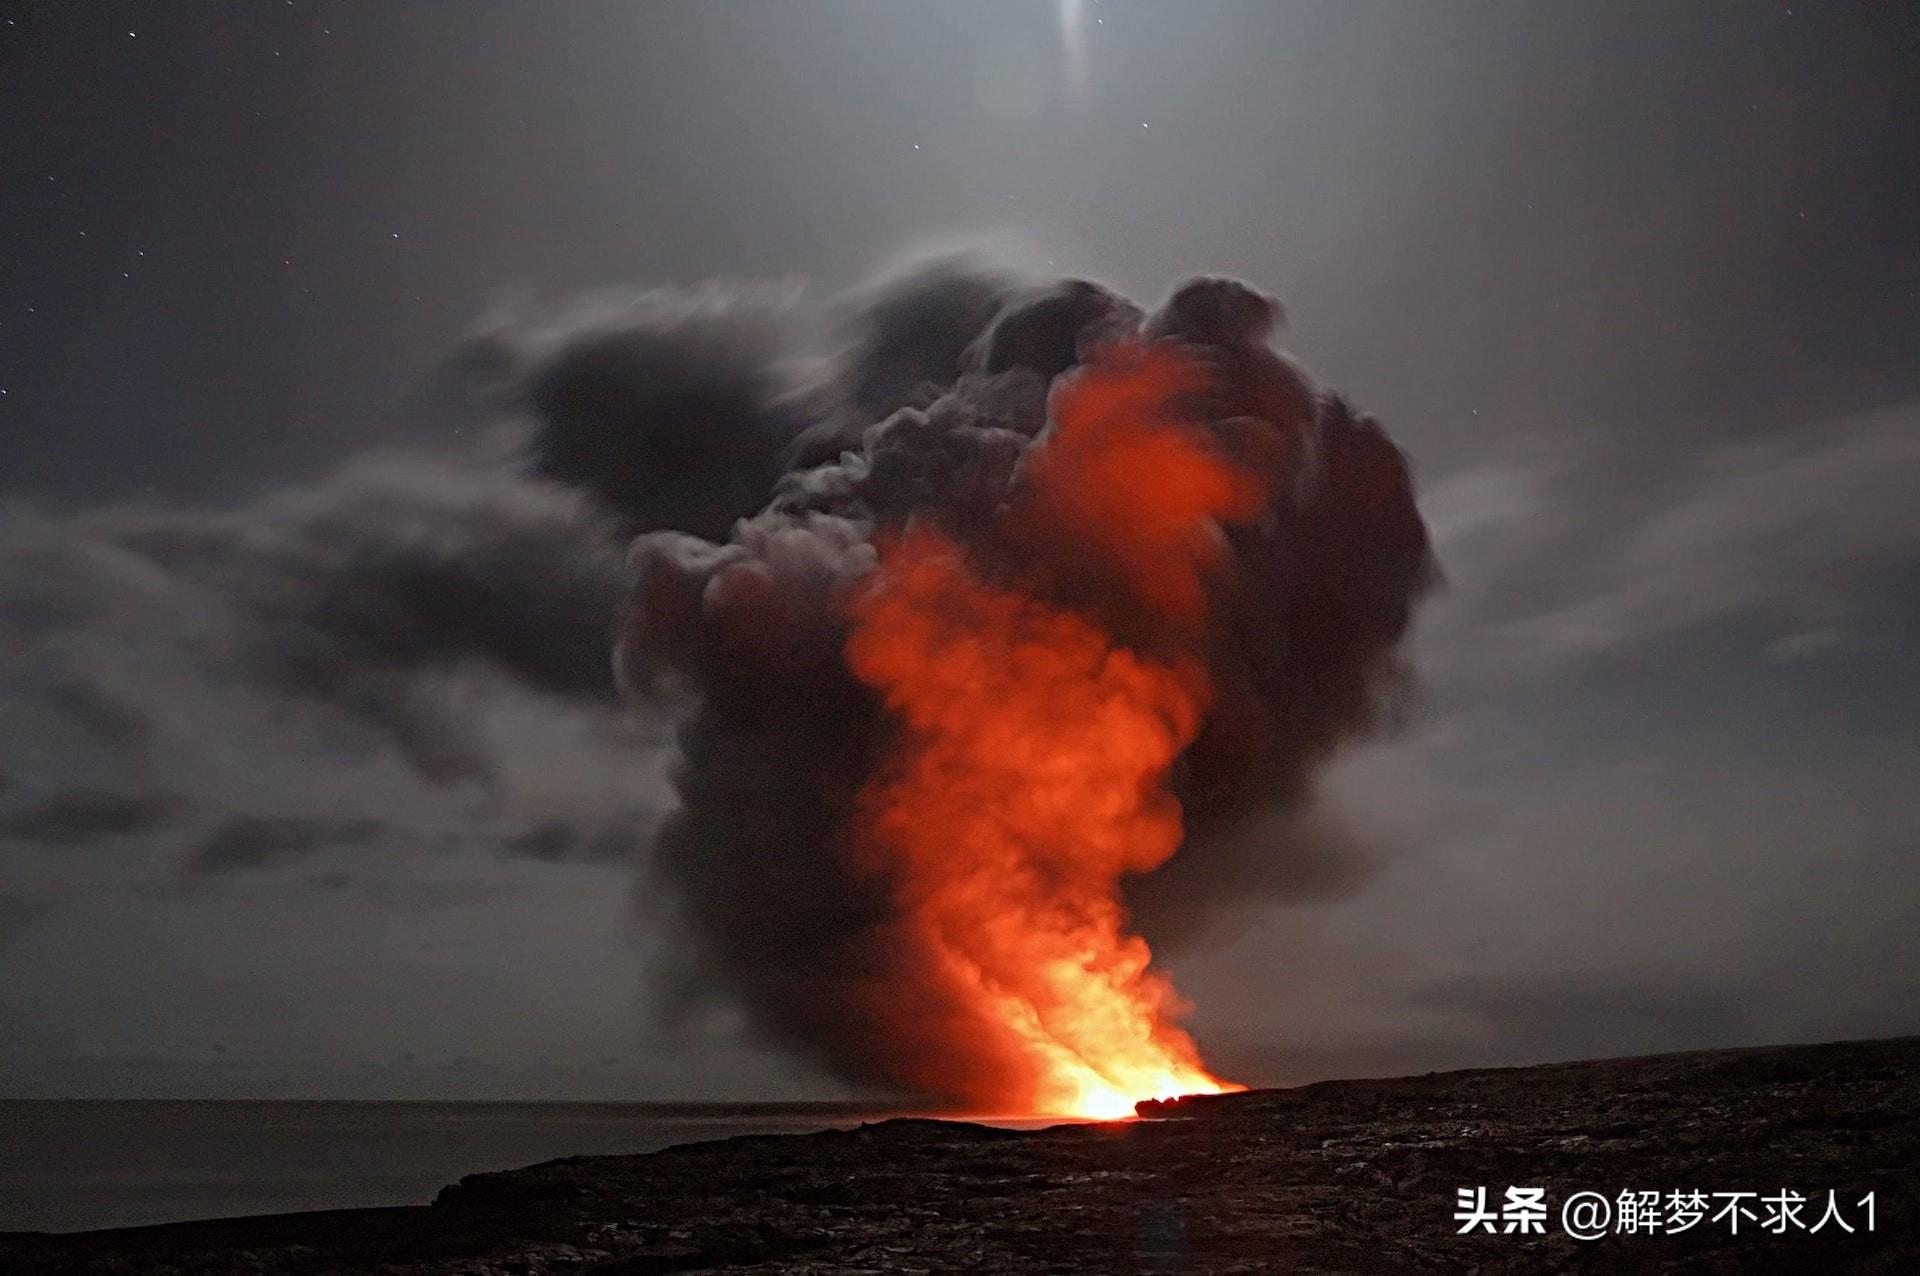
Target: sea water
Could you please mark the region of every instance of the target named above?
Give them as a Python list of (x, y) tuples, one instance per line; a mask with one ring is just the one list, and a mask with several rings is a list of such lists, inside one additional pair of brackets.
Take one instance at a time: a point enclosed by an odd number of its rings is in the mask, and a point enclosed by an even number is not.
[(262, 1213), (427, 1203), (439, 1189), (467, 1174), (518, 1167), (565, 1156), (646, 1152), (681, 1143), (739, 1135), (846, 1128), (899, 1113), (845, 1104), (776, 1104), (255, 1101), (23, 1101), (0, 1101), (0, 1230), (70, 1231)]

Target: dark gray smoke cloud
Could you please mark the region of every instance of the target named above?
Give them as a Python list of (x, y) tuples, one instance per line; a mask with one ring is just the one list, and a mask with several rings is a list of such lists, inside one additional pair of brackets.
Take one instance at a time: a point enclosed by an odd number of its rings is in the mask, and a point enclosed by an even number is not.
[[(163, 849), (189, 877), (258, 870), (372, 840), (376, 820), (393, 825), (392, 848), (435, 841), (415, 828), (419, 798), (476, 783), (491, 794), (480, 804), (442, 806), (486, 844), (514, 858), (600, 860), (638, 857), (660, 816), (645, 788), (583, 801), (534, 776), (528, 802), (497, 792), (505, 761), (522, 773), (553, 765), (512, 737), (531, 723), (593, 750), (595, 767), (659, 748), (659, 725), (625, 723), (616, 691), (611, 650), (626, 582), (623, 554), (633, 530), (670, 525), (723, 534), (732, 518), (763, 506), (800, 427), (809, 385), (786, 334), (793, 289), (713, 287), (593, 299), (535, 323), (494, 317), (456, 355), (459, 384), (513, 414), (506, 441), (459, 454), (366, 454), (315, 483), (275, 491), (230, 509), (116, 506), (65, 514), (0, 502), (0, 707), (33, 764), (0, 792), (0, 842), (26, 850), (113, 841), (131, 853)], [(254, 736), (287, 759), (290, 779), (268, 794), (231, 782), (218, 755), (175, 767), (184, 740), (241, 740)], [(302, 794), (302, 770), (342, 785), (345, 766), (383, 767), (389, 754), (422, 785), (346, 796), (365, 810), (325, 818), (325, 798)], [(181, 793), (151, 794), (152, 776), (171, 774)]]
[(997, 517), (1018, 485), (1023, 457), (1046, 435), (1049, 387), (1119, 336), (1179, 343), (1211, 366), (1214, 385), (1197, 409), (1226, 447), (1261, 450), (1283, 478), (1264, 519), (1231, 533), (1232, 576), (1219, 601), (1223, 617), (1208, 657), (1220, 699), (1180, 766), (1176, 784), (1190, 816), (1188, 842), (1166, 868), (1128, 884), (1138, 925), (1156, 943), (1189, 939), (1226, 906), (1259, 897), (1301, 898), (1351, 889), (1366, 874), (1359, 848), (1309, 810), (1314, 772), (1341, 742), (1388, 721), (1408, 684), (1395, 652), (1434, 567), (1404, 460), (1382, 430), (1269, 344), (1282, 315), (1275, 301), (1232, 279), (1189, 280), (1151, 315), (1092, 282), (1017, 285), (950, 261), (908, 275), (875, 295), (819, 420), (801, 436), (770, 503), (720, 542), (674, 530), (639, 537), (633, 552), (636, 582), (621, 649), (622, 674), (636, 692), (691, 686), (699, 706), (680, 728), (679, 808), (659, 832), (646, 895), (684, 924), (666, 984), (681, 1012), (717, 997), (739, 999), (758, 1033), (859, 1083), (965, 1099), (948, 1080), (993, 1063), (965, 1058), (977, 1035), (889, 928), (894, 910), (883, 885), (850, 872), (844, 856), (856, 798), (890, 741), (892, 726), (844, 662), (844, 590), (874, 567), (876, 534), (925, 518), (1006, 568), (1050, 554), (1060, 601), (1093, 611), (1121, 609), (1124, 596), (1094, 556), (1011, 540)]
[(533, 473), (590, 492), (623, 519), (629, 532), (669, 528), (721, 538), (735, 519), (756, 512), (784, 467), (783, 456), (809, 419), (785, 327), (792, 291), (711, 286), (690, 290), (660, 290), (590, 301), (546, 322), (503, 314), (467, 342), (456, 363), (468, 378), (506, 406), (528, 414), (536, 422), (527, 449)]
[(966, 368), (969, 350), (993, 321), (1018, 285), (1014, 277), (973, 254), (958, 254), (918, 264), (859, 292), (840, 336), (841, 348), (822, 398), (815, 405), (820, 417), (798, 439), (788, 458), (790, 470), (803, 470), (836, 460), (843, 451), (857, 447), (864, 428), (909, 405), (924, 406), (938, 397)]
[[(1127, 883), (1138, 926), (1156, 946), (1186, 942), (1240, 903), (1351, 891), (1367, 873), (1363, 850), (1310, 804), (1314, 771), (1343, 740), (1378, 726), (1405, 688), (1395, 649), (1432, 567), (1402, 457), (1379, 429), (1271, 346), (1279, 306), (1236, 280), (1191, 280), (1151, 313), (1091, 281), (1025, 281), (973, 257), (921, 265), (858, 294), (816, 342), (787, 291), (709, 288), (604, 299), (547, 321), (494, 321), (461, 350), (460, 374), (520, 418), (521, 456), (501, 460), (376, 457), (232, 510), (111, 509), (66, 516), (0, 507), (0, 641), (13, 656), (0, 695), (65, 721), (109, 754), (138, 755), (179, 732), (178, 680), (245, 688), (272, 715), (331, 714), (434, 785), (493, 777), (500, 737), (475, 715), (473, 676), (561, 703), (612, 709), (617, 680), (677, 726), (677, 808), (520, 811), (488, 836), (500, 854), (541, 861), (643, 859), (642, 902), (676, 931), (660, 981), (669, 1018), (736, 1002), (757, 1035), (862, 1084), (949, 1095), (925, 1067), (938, 1054), (945, 1076), (969, 1072), (967, 1021), (887, 932), (894, 908), (883, 886), (850, 875), (842, 855), (855, 798), (890, 742), (892, 725), (845, 665), (843, 591), (875, 566), (875, 534), (925, 518), (1006, 569), (1063, 551), (1009, 537), (999, 516), (1047, 425), (1050, 389), (1119, 336), (1180, 343), (1213, 367), (1213, 387), (1196, 409), (1229, 449), (1262, 448), (1284, 477), (1264, 520), (1231, 531), (1232, 576), (1208, 659), (1220, 700), (1176, 774), (1191, 834), (1168, 866)], [(45, 791), (31, 781), (0, 796), (0, 836), (49, 847), (177, 829), (186, 874), (202, 877), (266, 869), (330, 849), (412, 843), (404, 810), (330, 815), (236, 809), (231, 793), (165, 799), (103, 788)], [(1052, 577), (1063, 604), (1099, 611), (1114, 595), (1095, 556)]]

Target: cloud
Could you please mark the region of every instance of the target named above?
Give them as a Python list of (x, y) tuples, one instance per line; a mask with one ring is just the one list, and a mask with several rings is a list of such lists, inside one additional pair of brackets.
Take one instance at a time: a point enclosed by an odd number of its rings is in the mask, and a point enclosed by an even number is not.
[(534, 473), (594, 495), (620, 516), (629, 532), (671, 528), (719, 538), (731, 522), (760, 508), (781, 471), (783, 454), (807, 422), (786, 318), (798, 295), (791, 285), (732, 286), (713, 283), (697, 288), (597, 294), (546, 318), (506, 308), (485, 322), (456, 358), (456, 367), (495, 399), (533, 419), (527, 448)]
[(502, 849), (509, 854), (547, 861), (567, 860), (575, 851), (580, 841), (578, 833), (571, 824), (563, 820), (556, 819), (544, 822), (502, 839)]
[(1198, 949), (1174, 963), (1183, 986), (1205, 987), (1192, 1021), (1223, 1065), (1274, 1081), (1658, 1051), (1880, 1035), (1920, 1030), (1920, 968), (1898, 957), (1910, 948), (1920, 804), (1899, 799), (1903, 776), (1919, 762), (1912, 743), (1863, 738), (1840, 745), (1782, 734), (1760, 756), (1735, 758), (1673, 738), (1643, 738), (1626, 757), (1582, 749), (1567, 766), (1536, 760), (1562, 747), (1534, 717), (1475, 701), (1465, 723), (1436, 722), (1408, 738), (1368, 746), (1334, 765), (1326, 800), (1379, 862), (1368, 888), (1307, 909), (1268, 907), (1226, 945)]
[[(1593, 655), (1680, 634), (1721, 620), (1757, 617), (1773, 628), (1778, 639), (1837, 629), (1879, 577), (1920, 560), (1920, 504), (1913, 499), (1912, 476), (1920, 471), (1920, 405), (1905, 406), (1776, 439), (1717, 448), (1700, 459), (1692, 485), (1616, 531), (1599, 554), (1561, 585), (1562, 602), (1506, 624), (1501, 636), (1529, 654), (1544, 658)], [(1810, 639), (1788, 645), (1803, 654), (1841, 644)]]
[[(617, 522), (588, 495), (525, 474), (510, 459), (373, 453), (311, 483), (280, 489), (231, 509), (118, 506), (56, 514), (16, 502), (0, 507), (0, 636), (10, 655), (0, 679), (0, 709), (14, 729), (0, 743), (0, 837), (19, 847), (100, 848), (105, 854), (15, 857), (8, 871), (35, 913), (139, 892), (159, 900), (193, 882), (325, 891), (337, 851), (365, 850), (352, 876), (367, 888), (436, 858), (481, 881), (504, 831), (562, 819), (583, 829), (579, 859), (633, 855), (634, 812), (666, 802), (664, 723), (618, 703), (610, 647), (625, 574)], [(403, 895), (426, 902), (460, 886), (452, 881)], [(306, 877), (278, 871), (312, 861)]]
[(16, 504), (0, 509), (0, 634), (15, 657), (0, 693), (71, 725), (112, 749), (135, 749), (183, 726), (169, 693), (182, 681), (245, 685), (303, 710), (324, 710), (382, 739), (425, 775), (486, 775), (490, 764), (453, 686), (434, 675), (485, 669), (558, 698), (612, 703), (608, 644), (622, 579), (617, 546), (580, 495), (497, 468), (397, 457), (366, 457), (310, 487), (285, 490), (233, 511), (113, 508), (68, 515), (47, 514)]
[(844, 303), (850, 311), (832, 384), (850, 419), (862, 426), (881, 420), (903, 407), (928, 401), (956, 379), (967, 366), (967, 353), (1024, 281), (983, 255), (962, 251), (915, 261), (860, 289)]
[(0, 815), (0, 837), (49, 846), (76, 846), (111, 837), (122, 837), (151, 831), (166, 823), (179, 805), (172, 795), (119, 793), (82, 787), (57, 790), (24, 807)]
[[(846, 302), (844, 325), (811, 345), (782, 291), (746, 287), (623, 295), (555, 316), (507, 318), (475, 339), (463, 371), (523, 418), (505, 432), (525, 456), (365, 455), (315, 481), (222, 509), (0, 507), (0, 830), (19, 852), (9, 862), (0, 932), (86, 896), (103, 908), (276, 893), (340, 905), (440, 911), (517, 900), (542, 879), (637, 866), (647, 942), (704, 963), (669, 990), (725, 1001), (729, 984), (813, 1015), (808, 962), (847, 959), (816, 940), (868, 925), (878, 904), (828, 891), (833, 810), (865, 745), (836, 697), (841, 632), (829, 596), (872, 566), (871, 529), (935, 506), (977, 529), (989, 523), (1023, 452), (1045, 424), (1048, 374), (1079, 358), (1083, 332), (1126, 319), (1129, 304), (1090, 283), (1038, 284), (965, 257), (909, 269)], [(1732, 1036), (1872, 1028), (1911, 989), (1875, 974), (1843, 1005), (1766, 953), (1798, 952), (1839, 972), (1806, 937), (1808, 915), (1845, 923), (1821, 932), (1870, 966), (1896, 939), (1886, 904), (1907, 880), (1884, 817), (1896, 780), (1851, 781), (1785, 764), (1744, 778), (1689, 757), (1685, 745), (1637, 739), (1643, 768), (1602, 769), (1606, 741), (1558, 681), (1611, 652), (1640, 652), (1655, 670), (1676, 642), (1731, 620), (1762, 629), (1754, 650), (1801, 667), (1855, 652), (1898, 657), (1898, 578), (1920, 548), (1907, 477), (1919, 469), (1920, 409), (1902, 408), (1805, 433), (1690, 455), (1684, 439), (1446, 459), (1462, 464), (1426, 487), (1419, 505), (1448, 566), (1448, 587), (1422, 628), (1440, 721), (1357, 786), (1337, 770), (1311, 791), (1257, 772), (1250, 793), (1213, 814), (1194, 804), (1196, 840), (1129, 893), (1142, 927), (1204, 993), (1196, 1027), (1228, 1045), (1221, 1062), (1277, 1057), (1231, 1045), (1237, 1023), (1286, 1041), (1289, 1058), (1429, 1066), (1448, 1050), (1460, 1061), (1598, 1047), (1614, 1027), (1648, 1046), (1704, 1044), (1688, 1023)], [(1279, 320), (1272, 303), (1216, 281), (1155, 316), (1156, 331), (1233, 348)], [(625, 673), (665, 697), (622, 707), (610, 645), (630, 579), (622, 545), (628, 530), (656, 532), (639, 558), (652, 623), (631, 631)], [(1237, 369), (1284, 416), (1296, 367), (1258, 355)], [(741, 937), (745, 956), (686, 943), (688, 898)], [(739, 657), (731, 671), (695, 668), (711, 699), (703, 718), (662, 685), (703, 662)], [(1261, 683), (1271, 704), (1311, 707), (1323, 684)], [(783, 1042), (806, 1028), (727, 1016), (711, 1022)], [(1821, 879), (1818, 844), (1838, 847), (1829, 872), (1881, 883), (1880, 895)], [(1288, 990), (1266, 1011), (1235, 996), (1289, 971)], [(1767, 977), (1783, 990), (1777, 1010), (1751, 1014)], [(1753, 955), (1751, 980), (1713, 964)], [(805, 687), (755, 680), (802, 668)]]
[[(909, 859), (862, 867), (860, 823), (900, 761), (887, 753), (914, 735), (849, 664), (850, 597), (886, 578), (884, 545), (934, 529), (991, 584), (1083, 620), (1125, 660), (1190, 652), (1210, 683), (1194, 741), (1177, 744), (1170, 794), (1184, 804), (1184, 837), (1165, 885), (1144, 874), (1125, 893), (1147, 939), (1171, 944), (1200, 935), (1209, 919), (1250, 900), (1326, 898), (1356, 889), (1369, 860), (1325, 821), (1305, 818), (1318, 768), (1340, 745), (1390, 723), (1408, 682), (1397, 648), (1434, 568), (1405, 460), (1382, 428), (1271, 345), (1280, 306), (1245, 283), (1211, 276), (1183, 281), (1152, 315), (1090, 280), (1000, 286), (945, 262), (882, 290), (840, 373), (823, 379), (843, 396), (801, 440), (770, 504), (718, 542), (676, 531), (643, 535), (634, 546), (635, 587), (619, 651), (623, 679), (641, 696), (663, 686), (692, 691), (699, 704), (679, 725), (678, 805), (662, 824), (642, 890), (677, 936), (662, 974), (669, 1010), (737, 1004), (757, 1037), (824, 1063), (846, 1081), (976, 1102), (1018, 1102), (1019, 1068), (994, 1054), (1009, 1039), (957, 972), (968, 965), (920, 939), (937, 929), (910, 916)], [(1186, 447), (1245, 477), (1246, 506), (1233, 517), (1186, 513), (1177, 465)], [(1100, 422), (1130, 438), (1172, 412), (1193, 428), (1162, 427), (1173, 452), (1100, 451)], [(1202, 643), (1153, 588), (1187, 579), (1212, 609)], [(1098, 404), (1090, 432), (1067, 431), (1059, 407), (1068, 400)], [(1181, 570), (1183, 548), (1218, 565), (1218, 577)]]
[(544, 820), (499, 838), (499, 847), (506, 855), (551, 863), (625, 862), (638, 865), (657, 832), (664, 813), (658, 810), (639, 810), (620, 814), (595, 827), (562, 817)]
[(223, 821), (198, 842), (187, 865), (190, 872), (214, 875), (261, 868), (281, 861), (303, 857), (325, 847), (335, 845), (358, 846), (370, 842), (381, 833), (383, 826), (378, 820), (364, 819), (337, 820), (290, 817), (274, 818), (242, 814)]

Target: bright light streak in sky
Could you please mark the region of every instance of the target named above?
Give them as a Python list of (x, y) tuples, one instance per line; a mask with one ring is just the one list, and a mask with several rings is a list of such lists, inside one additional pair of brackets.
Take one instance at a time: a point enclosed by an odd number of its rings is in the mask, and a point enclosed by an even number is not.
[(1075, 104), (1085, 101), (1089, 86), (1089, 72), (1086, 42), (1086, 0), (1059, 0), (1058, 13), (1063, 45), (1068, 96)]

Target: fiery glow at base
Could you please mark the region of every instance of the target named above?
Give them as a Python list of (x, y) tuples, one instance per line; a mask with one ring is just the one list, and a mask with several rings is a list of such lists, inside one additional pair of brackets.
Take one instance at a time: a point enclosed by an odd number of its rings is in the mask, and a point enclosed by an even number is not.
[[(1235, 1091), (1245, 1087), (1213, 1077), (1200, 1064), (1191, 1039), (1179, 1032), (1175, 1049), (1153, 1041), (1152, 1036), (1121, 1038), (1119, 1050), (1111, 1040), (1096, 1044), (1086, 1056), (1078, 1056), (1037, 1022), (1028, 1007), (1011, 998), (996, 1002), (1001, 1023), (1013, 1029), (1041, 1068), (1031, 1105), (1036, 1114), (1109, 1120), (1132, 1117), (1139, 1101)], [(1072, 991), (1090, 1001), (1117, 1000), (1126, 1005), (1126, 992), (1081, 988)], [(1071, 989), (1079, 975), (1071, 973), (1066, 982)]]
[(1124, 874), (1150, 872), (1177, 851), (1183, 815), (1167, 784), (1170, 768), (1197, 731), (1211, 696), (1203, 664), (1173, 643), (1150, 656), (1128, 647), (1087, 608), (1070, 609), (1046, 598), (1056, 577), (1071, 581), (1075, 555), (1099, 557), (1106, 578), (1126, 581), (1124, 606), (1153, 612), (1155, 634), (1199, 641), (1205, 626), (1206, 571), (1223, 550), (1216, 523), (1257, 510), (1263, 484), (1219, 454), (1201, 428), (1173, 416), (1172, 402), (1198, 384), (1199, 371), (1171, 352), (1135, 351), (1087, 370), (1055, 399), (1055, 433), (1037, 452), (1007, 524), (1022, 545), (1066, 546), (1006, 581), (990, 580), (962, 548), (939, 532), (919, 526), (883, 548), (879, 570), (856, 600), (847, 656), (854, 673), (881, 692), (903, 728), (897, 748), (863, 795), (859, 866), (890, 883), (910, 948), (926, 956), (1006, 1062), (1005, 1075), (976, 1085), (985, 1100), (1032, 1113), (1108, 1118), (1130, 1115), (1139, 1100), (1236, 1089), (1207, 1072), (1191, 1037), (1174, 1022), (1185, 1008), (1139, 936), (1129, 933), (1119, 885)]

